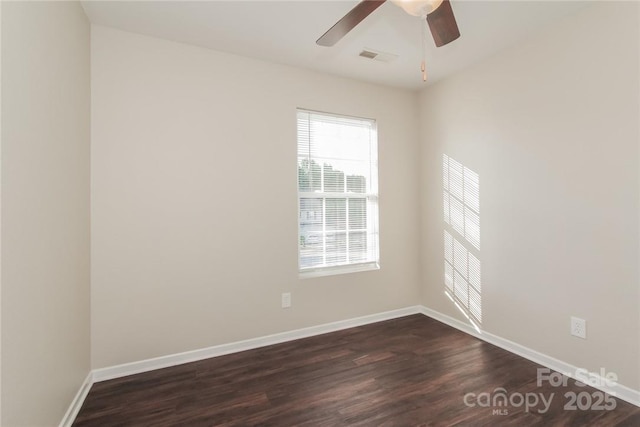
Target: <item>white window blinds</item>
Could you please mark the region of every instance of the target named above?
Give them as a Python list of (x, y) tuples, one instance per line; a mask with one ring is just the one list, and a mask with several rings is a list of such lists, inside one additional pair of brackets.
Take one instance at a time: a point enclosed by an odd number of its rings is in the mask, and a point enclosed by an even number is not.
[(378, 193), (377, 138), (375, 121), (371, 120), (340, 116), (303, 110), (297, 110), (299, 228), (299, 267), (301, 274), (323, 275), (378, 267)]

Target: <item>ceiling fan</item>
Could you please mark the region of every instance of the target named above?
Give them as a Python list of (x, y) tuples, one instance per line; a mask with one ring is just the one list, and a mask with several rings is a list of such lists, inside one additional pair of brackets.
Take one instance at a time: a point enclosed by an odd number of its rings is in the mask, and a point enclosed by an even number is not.
[[(390, 0), (409, 14), (414, 16), (425, 17), (437, 47), (443, 46), (457, 39), (460, 34), (449, 0)], [(316, 41), (317, 45), (330, 47), (334, 45), (387, 0), (363, 0), (350, 11)]]

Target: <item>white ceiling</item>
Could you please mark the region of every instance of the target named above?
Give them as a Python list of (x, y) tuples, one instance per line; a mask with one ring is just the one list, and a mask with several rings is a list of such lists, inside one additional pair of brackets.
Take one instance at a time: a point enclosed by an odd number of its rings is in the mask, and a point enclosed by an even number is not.
[[(211, 1), (84, 1), (83, 6), (92, 23), (236, 54), (392, 86), (416, 89), (423, 87), (420, 70), (423, 52), (421, 39), (423, 20), (409, 15), (388, 1), (333, 47), (319, 47), (314, 42), (356, 4), (357, 0), (327, 1), (215, 0)], [(537, 32), (541, 32), (554, 21), (576, 12), (589, 3), (580, 1), (513, 1), (452, 0), (452, 6), (462, 35), (459, 39), (441, 48), (436, 48), (428, 30), (425, 46), (429, 84), (470, 65)], [(366, 59), (358, 56), (363, 47), (399, 55), (394, 61), (387, 63)]]

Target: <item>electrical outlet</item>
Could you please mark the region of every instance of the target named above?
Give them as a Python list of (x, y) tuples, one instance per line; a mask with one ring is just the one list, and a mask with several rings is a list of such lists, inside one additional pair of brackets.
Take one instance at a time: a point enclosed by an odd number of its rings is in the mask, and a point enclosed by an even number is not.
[(571, 335), (581, 338), (586, 339), (586, 320), (579, 318), (575, 317), (571, 317)]
[(291, 307), (291, 293), (282, 293), (281, 298), (281, 304), (282, 308), (287, 308)]

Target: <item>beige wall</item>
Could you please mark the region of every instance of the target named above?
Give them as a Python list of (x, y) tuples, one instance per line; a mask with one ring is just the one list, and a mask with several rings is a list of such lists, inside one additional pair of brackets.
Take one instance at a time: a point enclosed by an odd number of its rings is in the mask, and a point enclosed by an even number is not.
[(2, 2), (2, 129), (1, 133), (2, 251), (2, 426), (48, 426), (58, 424), (90, 369), (89, 286), (89, 243), (90, 27), (79, 3), (62, 3)]
[(2, 303), (1, 299), (2, 291), (2, 274), (1, 269), (2, 263), (1, 246), (2, 238), (1, 215), (2, 210), (1, 183), (1, 167), (2, 149), (1, 151), (2, 139), (2, 97), (2, 57), (1, 53), (2, 39), (2, 1), (0, 1), (0, 425), (2, 420), (2, 343), (1, 333), (2, 329)]
[[(609, 3), (592, 6), (524, 43), (421, 92), (422, 188), (423, 252), (423, 302), (428, 307), (457, 318), (464, 319), (443, 293), (442, 153), (452, 157), (480, 174), (483, 329), (576, 366), (598, 371), (601, 367), (618, 374), (621, 383), (640, 390), (639, 310), (640, 300), (638, 265), (639, 81), (637, 3)], [(588, 340), (569, 336), (569, 319), (572, 315), (587, 319)]]
[[(94, 369), (414, 305), (419, 300), (418, 221), (417, 97), (414, 93), (376, 86), (95, 26), (92, 30), (92, 355)], [(381, 271), (299, 280), (297, 272), (296, 107), (375, 118), (379, 128)], [(280, 309), (280, 293), (292, 291), (293, 308)]]
[[(484, 330), (578, 366), (615, 371), (623, 384), (640, 390), (640, 292), (638, 262), (640, 170), (638, 5), (628, 4), (596, 5), (539, 36), (421, 92), (419, 97), (412, 93), (262, 62), (100, 27), (92, 28), (91, 273), (91, 332), (89, 322), (89, 27), (78, 4), (3, 3), (2, 20), (1, 279), (2, 425), (49, 425), (58, 423), (89, 369), (90, 337), (93, 369), (414, 305), (421, 300), (429, 308), (463, 319), (443, 293), (441, 156), (446, 153), (480, 174)], [(377, 118), (379, 126), (381, 271), (299, 280), (297, 272), (295, 107)], [(588, 319), (587, 341), (568, 335), (570, 315)], [(280, 309), (280, 292), (293, 292), (293, 308)]]

